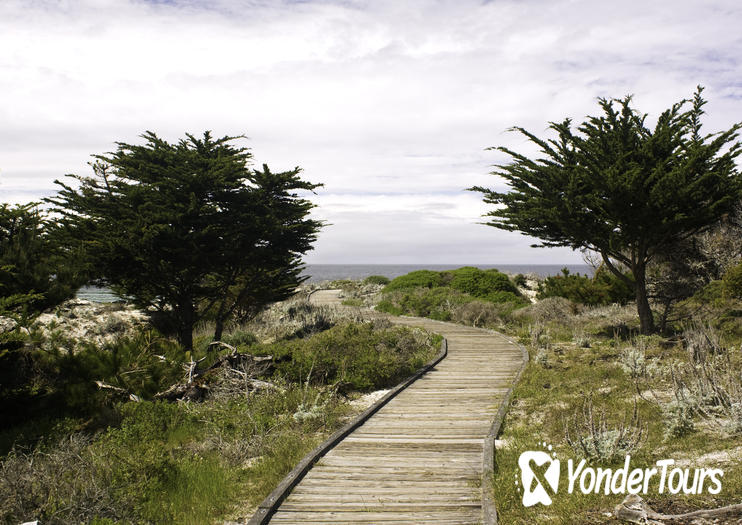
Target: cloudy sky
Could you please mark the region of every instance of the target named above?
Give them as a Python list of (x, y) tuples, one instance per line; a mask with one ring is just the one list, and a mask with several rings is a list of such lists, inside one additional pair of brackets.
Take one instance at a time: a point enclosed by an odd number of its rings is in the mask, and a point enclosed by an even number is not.
[(493, 0), (368, 1), (170, 0), (0, 0), (0, 200), (23, 203), (55, 193), (54, 179), (69, 173), (86, 174), (90, 154), (112, 151), (114, 141), (135, 142), (144, 130), (153, 130), (168, 140), (209, 129), (219, 136), (246, 134), (257, 164), (268, 163), (273, 171), (301, 166), (307, 179), (326, 184), (314, 198), (317, 216), (329, 222), (307, 261), (311, 263), (580, 263), (582, 256), (567, 249), (530, 249), (534, 240), (477, 224), (486, 209), (477, 195), (463, 190), (472, 185), (499, 185), (489, 171), (505, 158), (484, 148), (503, 145), (528, 153), (529, 145), (506, 129), (516, 124), (543, 135), (549, 121), (597, 113), (596, 98), (634, 94), (636, 106), (653, 117), (673, 102), (691, 95), (697, 83), (706, 86), (707, 131), (717, 131), (742, 119), (742, 4), (737, 0), (697, 1)]

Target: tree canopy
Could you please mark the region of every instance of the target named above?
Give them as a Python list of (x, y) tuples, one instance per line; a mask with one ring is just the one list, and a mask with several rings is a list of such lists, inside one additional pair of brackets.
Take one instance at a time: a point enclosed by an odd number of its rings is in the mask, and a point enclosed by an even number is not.
[(58, 230), (54, 221), (50, 221), (38, 207), (37, 202), (28, 204), (11, 206), (7, 204), (0, 204), (0, 296), (7, 305), (5, 311), (30, 316), (59, 304), (73, 295), (82, 282), (81, 268), (76, 263), (76, 255), (72, 249), (60, 243), (57, 235)]
[(299, 167), (287, 172), (273, 173), (264, 165), (262, 171), (250, 169), (251, 155), (247, 148), (234, 146), (235, 137), (213, 138), (207, 130), (201, 139), (189, 134), (173, 145), (151, 132), (143, 133), (143, 145), (118, 143), (116, 152), (94, 156), (92, 177), (68, 175), (79, 183), (76, 188), (58, 181), (61, 189), (56, 197), (50, 199), (70, 237), (83, 242), (95, 276), (118, 292), (131, 297), (137, 305), (155, 312), (153, 318), (162, 327), (176, 333), (181, 344), (187, 349), (192, 348), (192, 328), (200, 319), (209, 318), (216, 322), (215, 339), (220, 338), (225, 322), (234, 317), (245, 319), (255, 314), (268, 303), (288, 297), (303, 280), (301, 256), (311, 249), (322, 222), (307, 217), (314, 204), (299, 195), (299, 191), (312, 191), (320, 185), (301, 180)]
[[(542, 139), (520, 127), (513, 128), (538, 147), (542, 155), (533, 159), (504, 147), (492, 148), (510, 155), (512, 162), (498, 166), (491, 174), (504, 178), (510, 191), (500, 192), (482, 187), (469, 188), (483, 194), (484, 201), (497, 207), (486, 215), (491, 218), (486, 224), (505, 230), (520, 232), (542, 240), (537, 246), (565, 246), (599, 252), (609, 269), (632, 286), (635, 293), (642, 333), (654, 331), (654, 321), (647, 297), (646, 282), (646, 265), (674, 243), (709, 227), (731, 210), (742, 196), (742, 182), (734, 160), (740, 154), (740, 144), (737, 140), (740, 123), (721, 133), (701, 135), (701, 120), (705, 103), (700, 86), (691, 100), (681, 100), (662, 113), (652, 130), (646, 124), (646, 116), (631, 108), (632, 96), (621, 99), (598, 99), (602, 114), (588, 117), (574, 132), (570, 118), (549, 126), (557, 138)], [(631, 271), (631, 277), (624, 275), (622, 267)]]

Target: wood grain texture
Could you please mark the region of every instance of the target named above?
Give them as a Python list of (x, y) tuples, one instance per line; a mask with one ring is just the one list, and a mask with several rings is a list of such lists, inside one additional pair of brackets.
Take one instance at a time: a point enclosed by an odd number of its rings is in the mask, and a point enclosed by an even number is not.
[[(499, 334), (480, 329), (425, 319), (386, 316), (395, 324), (424, 328), (444, 336), (448, 342), (448, 355), (431, 370), (396, 396), (318, 461), (284, 500), (271, 519), (271, 523), (426, 523), (475, 524), (483, 521), (482, 490), (487, 484), (482, 481), (485, 444), (493, 422), (523, 362), (523, 353), (519, 347)], [(338, 291), (324, 290), (312, 294), (313, 303), (326, 305), (339, 305)]]

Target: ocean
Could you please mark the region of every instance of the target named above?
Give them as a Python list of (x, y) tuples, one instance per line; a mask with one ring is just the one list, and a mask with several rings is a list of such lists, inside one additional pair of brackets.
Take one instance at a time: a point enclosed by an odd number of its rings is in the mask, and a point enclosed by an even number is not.
[(473, 266), (483, 269), (495, 268), (505, 273), (514, 275), (520, 273), (524, 274), (533, 273), (543, 277), (561, 273), (562, 268), (567, 267), (571, 273), (578, 273), (592, 275), (593, 271), (592, 267), (586, 264), (566, 265), (537, 265), (533, 264), (509, 265), (481, 265), (453, 264), (449, 265), (441, 264), (402, 264), (398, 265), (386, 264), (353, 264), (349, 265), (333, 264), (312, 264), (307, 266), (304, 274), (309, 276), (308, 282), (319, 282), (328, 280), (351, 279), (362, 279), (372, 275), (382, 275), (391, 279), (410, 272), (424, 269), (438, 271), (454, 269), (464, 266)]
[[(558, 265), (516, 264), (505, 265), (429, 264), (351, 264), (347, 265), (339, 264), (308, 264), (303, 274), (309, 276), (307, 282), (314, 283), (331, 280), (352, 279), (362, 279), (372, 275), (382, 275), (391, 279), (410, 272), (424, 269), (438, 271), (454, 269), (464, 266), (475, 266), (482, 269), (495, 268), (505, 273), (514, 275), (519, 273), (526, 274), (531, 273), (544, 277), (561, 273), (562, 268), (566, 267), (571, 273), (578, 273), (592, 275), (593, 271), (591, 266), (584, 264)], [(96, 302), (114, 302), (120, 299), (110, 289), (91, 286), (87, 286), (80, 289), (77, 294), (77, 298)]]

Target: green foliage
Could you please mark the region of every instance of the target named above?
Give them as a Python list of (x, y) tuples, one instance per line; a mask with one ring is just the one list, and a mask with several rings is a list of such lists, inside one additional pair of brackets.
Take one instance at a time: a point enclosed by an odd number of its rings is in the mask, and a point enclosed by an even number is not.
[[(237, 381), (241, 387), (233, 391), (223, 385), (226, 375), (211, 382), (213, 396), (200, 403), (173, 403), (158, 401), (111, 403), (108, 394), (94, 391), (93, 379), (104, 378), (106, 382), (145, 396), (183, 376), (178, 345), (149, 333), (112, 343), (105, 348), (86, 347), (73, 355), (47, 351), (46, 362), (38, 361), (49, 376), (67, 377), (69, 384), (56, 384), (68, 404), (73, 404), (78, 416), (110, 414), (104, 431), (88, 436), (74, 432), (84, 427), (82, 418), (48, 422), (33, 414), (33, 428), (47, 434), (30, 453), (22, 453), (19, 448), (0, 459), (0, 514), (15, 524), (31, 515), (51, 524), (75, 522), (100, 523), (211, 523), (224, 516), (239, 497), (257, 505), (322, 437), (345, 423), (348, 409), (336, 392), (351, 389), (373, 389), (391, 386), (410, 375), (431, 358), (439, 348), (440, 339), (418, 329), (395, 327), (380, 320), (372, 324), (345, 324), (307, 338), (258, 345), (250, 333), (240, 329), (225, 339), (242, 346), (252, 343), (251, 351), (274, 354), (276, 368), (271, 379), (279, 388), (252, 392), (246, 397), (242, 379)], [(0, 444), (9, 438), (0, 431)], [(85, 421), (86, 430), (96, 429)]]
[(578, 274), (571, 274), (567, 268), (562, 269), (562, 275), (548, 276), (541, 284), (538, 295), (539, 300), (550, 297), (564, 297), (573, 302), (589, 305), (625, 304), (633, 299), (633, 291), (625, 282), (601, 267), (592, 278)]
[(396, 290), (421, 287), (428, 288), (432, 288), (442, 286), (443, 282), (442, 273), (428, 270), (418, 270), (395, 278), (385, 287), (384, 292)]
[(722, 278), (723, 288), (724, 293), (729, 297), (737, 299), (742, 299), (742, 263), (739, 264), (734, 266), (727, 271)]
[(0, 307), (1, 311), (27, 315), (32, 315), (57, 305), (73, 296), (78, 287), (82, 284), (81, 269), (75, 265), (76, 254), (61, 244), (58, 235), (57, 225), (46, 217), (37, 207), (36, 203), (12, 206), (5, 204), (0, 205), (0, 298), (5, 298), (6, 302)]
[(527, 286), (527, 282), (526, 277), (522, 274), (518, 274), (513, 277), (513, 284), (518, 287), (525, 287)]
[(402, 289), (388, 293), (384, 293), (383, 299), (377, 305), (375, 309), (397, 315), (411, 315), (430, 318), (443, 321), (448, 321), (452, 319), (451, 305), (460, 304), (473, 300), (473, 298), (451, 288), (445, 287), (437, 287), (432, 289), (422, 288)]
[[(463, 267), (455, 270), (436, 272), (428, 270), (421, 270), (412, 272), (394, 279), (383, 289), (384, 293), (399, 290), (406, 290), (416, 288), (449, 288), (469, 295), (496, 303), (510, 301), (517, 301), (520, 294), (517, 289), (510, 281), (506, 275), (494, 269), (483, 270), (473, 267)], [(443, 291), (433, 292), (432, 300), (437, 301), (439, 295), (446, 293)]]
[[(603, 115), (589, 118), (573, 131), (570, 119), (549, 126), (558, 136), (548, 140), (541, 139), (522, 128), (514, 128), (541, 149), (542, 158), (531, 159), (506, 148), (496, 148), (514, 159), (510, 164), (500, 165), (493, 174), (504, 179), (511, 188), (505, 193), (481, 187), (470, 188), (482, 193), (486, 202), (496, 206), (489, 214), (491, 226), (510, 231), (518, 231), (542, 240), (541, 246), (565, 246), (599, 252), (606, 261), (617, 261), (631, 269), (642, 330), (645, 334), (655, 329), (646, 291), (646, 265), (655, 257), (668, 249), (678, 238), (690, 235), (716, 222), (733, 208), (742, 195), (742, 180), (734, 162), (741, 150), (737, 140), (740, 124), (720, 133), (700, 136), (704, 102), (699, 86), (688, 110), (683, 110), (688, 101), (678, 102), (660, 115), (653, 130), (645, 126), (645, 116), (631, 107), (631, 96), (620, 100), (599, 99)], [(609, 270), (620, 273), (614, 265)]]
[(327, 384), (342, 383), (344, 389), (363, 391), (391, 387), (410, 375), (428, 361), (435, 353), (440, 340), (421, 330), (404, 327), (376, 327), (371, 323), (356, 324), (352, 323), (337, 326), (304, 340), (287, 341), (253, 347), (252, 352), (273, 355), (276, 360), (277, 373), (294, 383), (308, 381), (313, 384)]
[(472, 267), (465, 267), (447, 272), (442, 272), (444, 283), (452, 288), (475, 297), (491, 301), (496, 303), (514, 299), (520, 295), (517, 289), (510, 281), (508, 277), (504, 274), (495, 269), (482, 270)]
[(364, 279), (363, 282), (364, 284), (385, 285), (390, 284), (390, 279), (384, 276), (380, 275), (371, 275)]
[(192, 349), (193, 324), (204, 318), (215, 319), (215, 339), (221, 338), (224, 323), (229, 319), (248, 320), (267, 304), (290, 296), (302, 279), (301, 255), (309, 250), (322, 223), (307, 218), (313, 204), (296, 193), (315, 189), (318, 185), (301, 180), (299, 168), (284, 173), (272, 173), (265, 164), (262, 170), (251, 170), (247, 165), (252, 156), (246, 149), (230, 145), (236, 137), (212, 138), (208, 131), (201, 140), (191, 135), (175, 144), (169, 143), (147, 131), (144, 145), (117, 144), (117, 151), (108, 155), (95, 155), (92, 177), (69, 175), (79, 183), (78, 189), (56, 181), (62, 188), (56, 197), (48, 200), (62, 216), (68, 237), (85, 243), (89, 260), (97, 275), (118, 292), (133, 297), (138, 306), (157, 310), (154, 318), (162, 329), (176, 334), (186, 350)]

